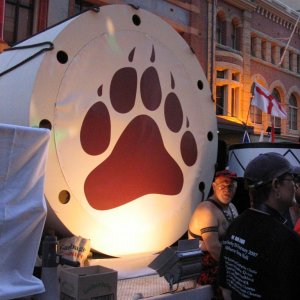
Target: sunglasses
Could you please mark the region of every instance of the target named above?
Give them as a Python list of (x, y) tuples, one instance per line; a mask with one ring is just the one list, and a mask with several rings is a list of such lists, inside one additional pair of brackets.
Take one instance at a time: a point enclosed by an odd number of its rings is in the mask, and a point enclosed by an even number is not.
[(222, 183), (218, 184), (216, 184), (217, 189), (222, 190), (228, 189), (232, 189), (236, 187), (237, 185), (237, 184), (234, 180), (233, 182), (226, 184)]

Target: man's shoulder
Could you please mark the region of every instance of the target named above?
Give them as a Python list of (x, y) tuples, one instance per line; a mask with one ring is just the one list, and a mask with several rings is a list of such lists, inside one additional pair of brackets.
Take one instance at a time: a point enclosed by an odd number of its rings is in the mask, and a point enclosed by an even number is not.
[(229, 231), (241, 230), (246, 228), (246, 233), (254, 231), (257, 236), (264, 236), (264, 239), (268, 239), (282, 243), (287, 241), (298, 244), (300, 243), (300, 237), (291, 229), (286, 225), (277, 220), (265, 213), (251, 209), (247, 209), (236, 218), (231, 224), (229, 228)]
[(220, 214), (222, 212), (211, 202), (206, 200), (198, 204), (198, 205), (195, 211), (195, 214), (199, 216), (200, 215), (211, 215), (216, 216)]
[(199, 204), (198, 208), (206, 210), (211, 210), (216, 211), (214, 210), (219, 210), (219, 209), (214, 202), (215, 200), (208, 198), (210, 199), (208, 199), (204, 201)]

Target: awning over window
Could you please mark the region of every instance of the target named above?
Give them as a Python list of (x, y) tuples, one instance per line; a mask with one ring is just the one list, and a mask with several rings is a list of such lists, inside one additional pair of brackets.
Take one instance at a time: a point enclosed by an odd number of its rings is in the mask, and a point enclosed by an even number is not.
[(218, 128), (221, 132), (222, 128), (223, 130), (227, 130), (234, 131), (238, 133), (243, 132), (247, 129), (248, 133), (251, 134), (253, 133), (254, 127), (252, 126), (247, 125), (242, 121), (239, 119), (235, 117), (224, 116), (218, 115), (217, 118), (217, 122)]

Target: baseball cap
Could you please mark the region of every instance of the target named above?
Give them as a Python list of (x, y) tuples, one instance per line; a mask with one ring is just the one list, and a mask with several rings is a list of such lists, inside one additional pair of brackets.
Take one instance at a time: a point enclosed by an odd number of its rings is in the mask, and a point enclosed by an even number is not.
[(285, 157), (278, 153), (271, 152), (260, 154), (248, 163), (244, 174), (244, 178), (249, 181), (247, 186), (251, 188), (256, 188), (270, 182), (275, 178), (280, 176), (286, 173), (294, 173), (296, 170)]
[(294, 182), (298, 184), (300, 183), (300, 166), (296, 166), (294, 169), (293, 173), (294, 177)]
[(293, 174), (297, 176), (300, 176), (300, 166), (298, 166), (294, 167), (294, 169)]
[(237, 180), (237, 174), (234, 172), (230, 172), (229, 170), (225, 169), (226, 170), (219, 171), (215, 173), (215, 178), (222, 177), (228, 177), (235, 180), (236, 178)]

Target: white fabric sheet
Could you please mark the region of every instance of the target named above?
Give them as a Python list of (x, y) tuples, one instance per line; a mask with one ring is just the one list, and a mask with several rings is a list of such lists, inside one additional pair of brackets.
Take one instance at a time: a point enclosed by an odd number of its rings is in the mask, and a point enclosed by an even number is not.
[(0, 124), (0, 300), (16, 298), (43, 292), (44, 288), (42, 281), (32, 275), (46, 218), (46, 204), (44, 196), (44, 182), (45, 170), (50, 134), (49, 130), (19, 126)]

